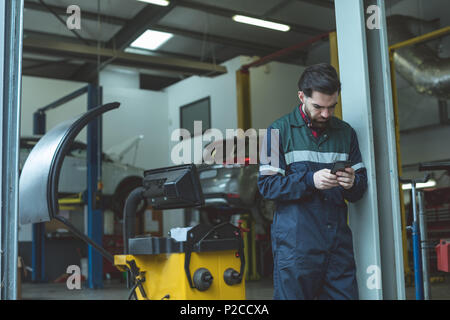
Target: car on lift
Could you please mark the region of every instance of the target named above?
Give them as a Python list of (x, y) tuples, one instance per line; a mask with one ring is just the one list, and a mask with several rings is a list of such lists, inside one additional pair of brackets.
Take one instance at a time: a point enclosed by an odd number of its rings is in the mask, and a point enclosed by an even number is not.
[(238, 138), (217, 140), (205, 146), (203, 154), (209, 156), (214, 163), (210, 164), (203, 163), (197, 166), (197, 169), (205, 201), (205, 205), (200, 209), (201, 221), (214, 224), (229, 220), (231, 215), (241, 213), (250, 213), (254, 220), (260, 225), (265, 227), (272, 222), (275, 203), (274, 202), (263, 198), (260, 194), (257, 185), (257, 181), (259, 169), (259, 153), (256, 149), (256, 161), (250, 158), (249, 137), (245, 137), (244, 141), (245, 147), (245, 154), (238, 155)]
[[(102, 155), (102, 180), (103, 188), (102, 190), (103, 202), (109, 210), (110, 209), (120, 216), (122, 215), (123, 208), (126, 198), (131, 191), (135, 188), (142, 185), (143, 169), (127, 164), (123, 163), (103, 152)], [(79, 141), (74, 141), (62, 165), (58, 188), (59, 197), (63, 197), (83, 193), (87, 188), (87, 145)], [(19, 170), (21, 170), (32, 149), (40, 139), (40, 136), (26, 136), (20, 138)]]

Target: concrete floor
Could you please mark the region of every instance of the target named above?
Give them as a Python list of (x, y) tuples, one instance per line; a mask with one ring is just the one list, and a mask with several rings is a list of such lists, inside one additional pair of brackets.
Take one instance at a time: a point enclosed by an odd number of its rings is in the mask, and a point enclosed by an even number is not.
[[(22, 299), (25, 300), (127, 300), (129, 292), (125, 283), (120, 283), (117, 281), (107, 281), (105, 280), (103, 289), (91, 290), (93, 289), (83, 288), (79, 290), (68, 290), (65, 283), (56, 283), (40, 284), (26, 283), (22, 284)], [(246, 287), (246, 292), (247, 300), (272, 300), (273, 291), (271, 279), (263, 279), (265, 280), (247, 282)]]
[[(104, 289), (99, 289), (95, 290), (84, 288), (80, 290), (68, 290), (65, 284), (56, 284), (52, 283), (46, 284), (40, 284), (26, 283), (22, 284), (22, 299), (27, 300), (123, 300), (127, 299), (129, 290), (126, 287), (125, 283), (120, 283), (117, 281), (105, 281), (104, 285)], [(246, 290), (247, 300), (271, 300), (273, 292), (272, 279), (264, 279), (259, 281), (248, 281), (246, 285)], [(431, 287), (431, 295), (433, 300), (450, 300), (450, 282), (448, 278), (445, 283), (434, 283)], [(407, 300), (415, 300), (415, 291), (414, 287), (406, 287), (406, 296)]]

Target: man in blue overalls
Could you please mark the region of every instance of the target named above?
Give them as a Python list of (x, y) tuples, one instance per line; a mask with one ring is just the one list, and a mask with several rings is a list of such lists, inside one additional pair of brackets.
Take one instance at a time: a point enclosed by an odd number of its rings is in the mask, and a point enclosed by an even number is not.
[[(276, 208), (271, 231), (274, 262), (274, 299), (358, 299), (358, 292), (351, 231), (347, 224), (347, 201), (354, 202), (361, 199), (367, 187), (367, 175), (361, 156), (355, 131), (349, 124), (333, 116), (334, 109), (337, 103), (341, 85), (336, 71), (331, 65), (323, 63), (306, 68), (298, 83), (300, 104), (290, 113), (273, 122), (267, 130), (261, 152), (261, 162), (258, 180), (258, 187), (262, 197), (276, 201)], [(351, 166), (343, 172), (331, 173), (330, 169), (335, 161), (350, 161)], [(264, 163), (264, 159), (270, 159), (270, 163)], [(274, 147), (275, 138), (278, 142), (278, 146)], [(275, 158), (278, 165), (273, 165)]]

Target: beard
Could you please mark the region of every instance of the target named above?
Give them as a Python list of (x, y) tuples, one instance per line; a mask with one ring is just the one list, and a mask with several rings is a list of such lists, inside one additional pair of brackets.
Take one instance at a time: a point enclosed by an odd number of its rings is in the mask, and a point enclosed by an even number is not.
[(303, 104), (302, 109), (304, 113), (308, 116), (312, 124), (312, 127), (317, 128), (323, 129), (327, 127), (329, 123), (329, 121), (331, 117), (329, 119), (325, 120), (323, 118), (319, 118), (322, 120), (317, 120), (312, 118), (311, 114), (305, 104)]
[(320, 128), (326, 128), (329, 124), (329, 118), (328, 120), (324, 120), (320, 121), (312, 120), (313, 127)]

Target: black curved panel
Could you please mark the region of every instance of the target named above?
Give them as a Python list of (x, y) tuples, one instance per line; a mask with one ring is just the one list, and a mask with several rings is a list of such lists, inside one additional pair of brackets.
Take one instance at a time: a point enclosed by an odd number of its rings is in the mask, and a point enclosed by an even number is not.
[(21, 224), (37, 223), (51, 220), (58, 213), (59, 209), (57, 198), (57, 190), (60, 172), (63, 161), (75, 138), (78, 134), (91, 120), (108, 111), (118, 108), (121, 103), (115, 102), (97, 107), (75, 118), (61, 123), (46, 133), (38, 142), (32, 150), (25, 163), (22, 170), (19, 183), (19, 215)]

